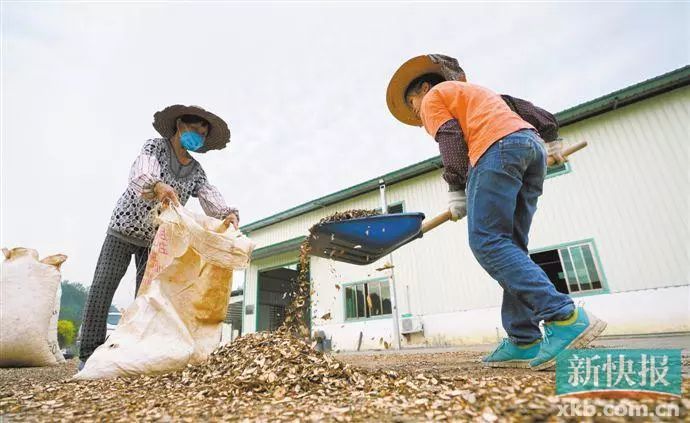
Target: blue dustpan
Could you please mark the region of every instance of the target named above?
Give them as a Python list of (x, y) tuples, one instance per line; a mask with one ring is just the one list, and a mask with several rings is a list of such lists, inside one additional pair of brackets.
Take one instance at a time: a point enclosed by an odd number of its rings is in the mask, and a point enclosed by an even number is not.
[(413, 240), (419, 238), (427, 231), (450, 219), (450, 213), (446, 212), (428, 222), (423, 222), (426, 216), (422, 213), (406, 213), (390, 214), (319, 224), (312, 228), (309, 240), (312, 255), (360, 265), (371, 263)]

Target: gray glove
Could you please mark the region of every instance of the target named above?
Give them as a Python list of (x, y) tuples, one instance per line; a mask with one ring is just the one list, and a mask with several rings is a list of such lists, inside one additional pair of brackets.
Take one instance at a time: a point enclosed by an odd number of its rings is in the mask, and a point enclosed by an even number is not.
[(456, 221), (465, 217), (467, 213), (467, 199), (466, 194), (464, 190), (457, 191), (449, 191), (448, 194), (449, 201), (448, 202), (448, 206), (452, 216), (451, 220)]

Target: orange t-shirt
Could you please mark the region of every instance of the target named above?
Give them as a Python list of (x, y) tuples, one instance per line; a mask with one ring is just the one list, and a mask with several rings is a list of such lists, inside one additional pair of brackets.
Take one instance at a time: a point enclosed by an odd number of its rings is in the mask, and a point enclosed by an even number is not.
[(447, 81), (436, 85), (426, 94), (422, 101), (420, 114), (424, 126), (427, 132), (434, 137), (441, 126), (451, 119), (457, 119), (468, 146), (470, 163), (474, 166), (481, 156), (494, 142), (508, 135), (521, 129), (535, 129), (532, 125), (524, 121), (520, 116), (513, 112), (500, 96), (488, 89), (474, 84), (456, 81)]

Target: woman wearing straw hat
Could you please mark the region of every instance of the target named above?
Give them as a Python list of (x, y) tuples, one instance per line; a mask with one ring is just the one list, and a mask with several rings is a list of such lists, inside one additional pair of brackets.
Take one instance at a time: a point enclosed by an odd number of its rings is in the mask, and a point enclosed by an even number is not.
[(237, 228), (240, 219), (237, 208), (228, 207), (218, 189), (210, 184), (202, 167), (189, 153), (223, 149), (230, 140), (230, 132), (228, 126), (220, 117), (197, 106), (172, 105), (154, 114), (153, 126), (163, 138), (150, 139), (146, 142), (131, 168), (127, 187), (115, 206), (97, 264), (93, 280), (85, 306), (81, 331), (80, 368), (96, 348), (104, 342), (106, 333), (106, 319), (115, 292), (134, 255), (136, 267), (136, 286), (137, 292), (146, 266), (149, 249), (157, 229), (152, 215), (158, 202), (167, 202), (184, 205), (191, 196), (198, 198), (202, 208), (207, 215), (221, 219)]
[[(559, 143), (549, 142), (548, 154), (539, 135), (552, 142), (557, 138), (557, 125), (553, 116), (525, 101), (506, 96), (500, 96), (485, 88), (468, 82), (456, 59), (441, 55), (422, 55), (409, 60), (396, 71), (388, 86), (387, 101), (390, 111), (398, 120), (409, 125), (422, 126), (438, 143), (445, 169), (444, 178), (449, 184), (449, 207), (454, 221), (467, 216), (470, 247), (479, 264), (503, 287), (502, 323), (509, 336), (490, 354), (483, 359), (485, 365), (495, 367), (529, 367), (538, 371), (553, 366), (558, 355), (568, 348), (582, 347), (604, 330), (606, 324), (581, 307), (576, 307), (568, 295), (558, 292), (543, 270), (530, 259), (527, 248), (529, 231), (544, 181), (547, 155), (551, 154), (559, 164), (563, 161)], [(541, 321), (544, 325), (544, 334), (539, 330)]]

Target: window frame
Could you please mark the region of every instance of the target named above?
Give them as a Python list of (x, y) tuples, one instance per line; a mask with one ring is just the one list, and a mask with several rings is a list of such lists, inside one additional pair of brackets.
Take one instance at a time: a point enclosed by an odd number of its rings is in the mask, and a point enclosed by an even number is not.
[(572, 167), (570, 163), (571, 162), (565, 162), (564, 165), (565, 165), (565, 169), (554, 172), (550, 174), (548, 172), (548, 168), (550, 167), (547, 167), (547, 171), (545, 177), (545, 179), (547, 179), (567, 174), (572, 172)]
[[(550, 246), (529, 250), (528, 254), (531, 256), (533, 254), (547, 251), (556, 250), (558, 254), (564, 274), (567, 287), (571, 297), (580, 297), (594, 295), (606, 294), (610, 293), (610, 289), (603, 267), (597, 246), (593, 237), (586, 239), (557, 244)], [(571, 282), (567, 273), (567, 270), (564, 265), (561, 249), (567, 248), (572, 261), (572, 253), (569, 248), (581, 245), (589, 245), (592, 255), (594, 265), (600, 279), (601, 287), (582, 291), (570, 292), (570, 288)], [(576, 273), (576, 279), (575, 283), (581, 287), (577, 275), (577, 271), (573, 264), (573, 269)]]
[[(389, 209), (392, 207), (397, 206), (401, 206), (402, 210), (401, 214), (402, 213), (405, 213), (406, 208), (405, 207), (405, 202), (403, 201), (396, 201), (398, 202), (393, 202), (387, 205), (388, 210)], [(377, 207), (375, 210), (381, 213), (382, 211), (381, 207)]]
[[(341, 284), (343, 314), (343, 323), (364, 322), (392, 318), (392, 303), (391, 306), (391, 313), (374, 316), (364, 317), (357, 317), (347, 318), (347, 303), (346, 299), (347, 295), (346, 293), (348, 287), (352, 287), (358, 285), (363, 285), (375, 282), (386, 283), (388, 284), (390, 294), (390, 282), (388, 277), (378, 277), (369, 279), (347, 282)], [(382, 303), (381, 308), (382, 314), (383, 312), (383, 305)], [(366, 295), (364, 301), (366, 305)], [(382, 297), (380, 301), (384, 301)]]

